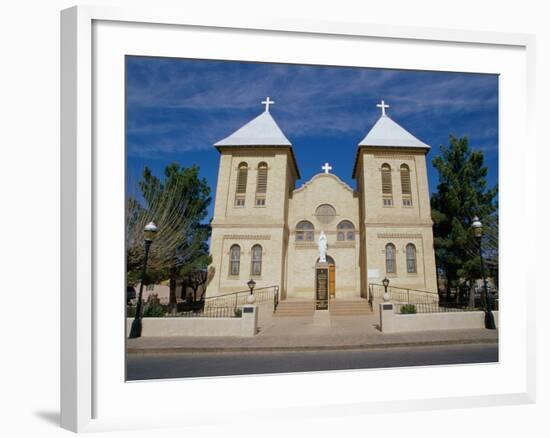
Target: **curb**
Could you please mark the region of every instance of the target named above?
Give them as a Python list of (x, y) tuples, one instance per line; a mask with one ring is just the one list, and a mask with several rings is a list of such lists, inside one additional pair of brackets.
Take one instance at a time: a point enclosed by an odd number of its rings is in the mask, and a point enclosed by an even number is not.
[(489, 344), (498, 344), (498, 339), (481, 338), (479, 339), (430, 341), (406, 342), (383, 343), (377, 344), (338, 345), (332, 346), (285, 346), (263, 347), (256, 346), (230, 347), (223, 348), (217, 347), (165, 347), (143, 348), (127, 347), (126, 353), (132, 355), (163, 355), (193, 353), (221, 353), (244, 352), (254, 353), (255, 352), (302, 352), (325, 351), (337, 351), (375, 349), (397, 348), (402, 347), (422, 347), (452, 345)]

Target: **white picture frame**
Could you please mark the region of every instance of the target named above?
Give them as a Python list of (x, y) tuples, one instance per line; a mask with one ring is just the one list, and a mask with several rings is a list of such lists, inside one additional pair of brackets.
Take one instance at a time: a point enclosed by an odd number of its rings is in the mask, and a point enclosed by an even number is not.
[[(61, 427), (80, 432), (117, 429), (177, 426), (177, 421), (158, 403), (158, 415), (143, 416), (137, 406), (127, 405), (139, 388), (152, 396), (176, 385), (198, 394), (206, 400), (217, 392), (226, 393), (241, 387), (243, 391), (210, 406), (208, 416), (215, 413), (218, 422), (231, 422), (237, 412), (243, 418), (261, 418), (270, 409), (277, 409), (278, 414), (291, 411), (294, 418), (328, 415), (357, 414), (393, 411), (530, 403), (535, 400), (535, 286), (535, 272), (520, 258), (534, 247), (534, 233), (521, 239), (508, 232), (519, 225), (534, 229), (535, 211), (519, 208), (535, 199), (535, 173), (527, 171), (525, 159), (515, 159), (514, 186), (505, 178), (510, 178), (509, 147), (521, 139), (522, 150), (534, 153), (534, 36), (527, 35), (394, 26), (241, 16), (229, 19), (212, 14), (205, 16), (186, 11), (141, 10), (79, 5), (61, 12), (61, 172), (61, 267)], [(409, 50), (390, 64), (397, 68), (462, 70), (501, 74), (500, 142), (501, 146), (501, 230), (502, 268), (500, 363), (492, 366), (482, 365), (462, 366), (464, 375), (476, 374), (478, 391), (465, 384), (443, 390), (412, 385), (405, 393), (393, 392), (382, 398), (383, 386), (373, 389), (373, 397), (345, 390), (363, 379), (391, 378), (397, 384), (404, 375), (424, 380), (425, 386), (449, 372), (449, 367), (297, 374), (281, 376), (254, 376), (127, 383), (120, 381), (120, 368), (124, 363), (124, 351), (120, 351), (121, 339), (109, 343), (104, 333), (113, 329), (124, 333), (124, 314), (116, 315), (125, 302), (107, 307), (101, 296), (102, 286), (110, 272), (104, 269), (102, 252), (120, 237), (120, 219), (99, 206), (120, 201), (119, 177), (109, 199), (104, 188), (113, 184), (106, 176), (120, 175), (124, 145), (114, 142), (112, 157), (102, 152), (104, 131), (120, 140), (120, 79), (120, 54), (156, 54), (160, 56), (177, 56), (178, 47), (169, 43), (168, 34), (180, 31), (184, 33), (198, 32), (205, 40), (193, 48), (193, 55), (209, 48), (208, 39), (227, 31), (237, 41), (261, 41), (285, 49), (290, 60), (300, 60), (300, 43), (291, 51), (290, 39), (304, 39), (302, 48), (311, 47), (309, 63), (332, 56), (330, 44), (317, 59), (314, 45), (318, 40), (344, 47), (363, 44), (372, 45), (374, 57), (382, 58), (405, 43), (410, 49), (436, 54), (438, 59), (410, 55)], [(114, 100), (109, 118), (114, 125), (105, 129), (101, 83), (105, 67), (117, 79), (105, 90)], [(284, 389), (301, 387), (312, 389), (320, 384), (333, 390), (330, 403), (313, 390), (302, 397), (297, 390), (293, 402), (286, 405)], [(247, 58), (258, 60), (275, 60), (279, 54), (275, 49), (263, 54), (252, 44)], [(261, 388), (271, 391), (273, 406), (266, 400), (250, 408), (250, 394), (261, 400)], [(233, 59), (242, 46), (214, 48), (227, 51), (227, 59)], [(235, 401), (229, 410), (220, 408), (228, 400)], [(446, 51), (457, 51), (462, 57), (451, 58)], [(121, 35), (132, 32), (131, 45)], [(107, 230), (105, 223), (113, 218), (113, 230)], [(146, 30), (148, 39), (141, 42), (139, 35)], [(113, 56), (116, 69), (105, 63)], [(199, 412), (195, 418), (197, 424), (204, 420)], [(343, 52), (335, 62), (345, 62)], [(506, 291), (515, 291), (512, 313), (512, 294)]]

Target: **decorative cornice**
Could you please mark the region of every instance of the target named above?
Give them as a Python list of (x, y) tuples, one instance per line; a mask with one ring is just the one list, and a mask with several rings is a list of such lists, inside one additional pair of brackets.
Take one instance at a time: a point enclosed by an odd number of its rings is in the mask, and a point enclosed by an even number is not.
[(306, 243), (296, 242), (295, 244), (295, 248), (298, 249), (313, 249), (318, 248), (318, 245), (315, 243)]
[[(271, 149), (267, 148), (257, 147), (257, 149), (248, 149), (245, 151), (231, 151), (231, 155), (235, 157), (262, 157), (260, 158), (267, 157), (272, 157), (276, 155), (275, 151)], [(281, 146), (285, 148), (287, 146)]]
[(265, 228), (286, 228), (286, 225), (281, 223), (282, 224), (262, 224), (254, 223), (256, 224), (244, 223), (234, 223), (230, 224), (216, 223), (211, 224), (212, 229), (219, 228), (223, 229), (224, 228), (254, 228), (258, 229)]
[(364, 224), (366, 228), (371, 227), (376, 227), (399, 228), (417, 227), (428, 228), (432, 228), (433, 224), (431, 220), (428, 222), (401, 222), (397, 223), (379, 222), (371, 222), (365, 221)]
[(236, 240), (271, 240), (271, 236), (269, 235), (226, 235), (222, 237), (225, 239)]
[(406, 160), (410, 160), (414, 161), (414, 156), (410, 155), (403, 155), (384, 153), (386, 154), (375, 154), (374, 157), (376, 159), (387, 159)]
[(304, 191), (307, 188), (316, 180), (320, 178), (324, 178), (329, 177), (335, 179), (342, 187), (348, 191), (353, 195), (354, 194), (354, 190), (337, 176), (335, 174), (325, 173), (320, 173), (313, 176), (310, 180), (306, 182), (300, 187), (294, 190), (293, 193), (294, 194)]
[[(335, 235), (339, 232), (341, 231), (345, 231), (347, 232), (352, 231), (357, 235), (359, 235), (359, 230), (355, 229), (352, 230), (350, 229), (341, 230), (335, 229), (330, 230), (324, 229), (323, 230), (326, 235)], [(320, 230), (316, 229), (315, 231), (314, 229), (314, 236), (319, 236), (320, 234)], [(296, 235), (296, 230), (295, 228), (290, 231), (290, 234)], [(303, 231), (308, 231), (306, 230), (300, 230)], [(349, 219), (345, 219), (343, 220), (347, 220)], [(340, 223), (341, 221), (337, 222)]]
[(332, 248), (353, 248), (356, 246), (355, 241), (338, 241), (329, 245), (329, 249)]
[(422, 238), (422, 234), (394, 233), (379, 233), (378, 232), (377, 237), (381, 239), (420, 239)]
[[(329, 250), (332, 248), (354, 248), (356, 245), (356, 241), (337, 241), (333, 243), (329, 243)], [(295, 242), (295, 248), (298, 249), (314, 249), (318, 248), (318, 244), (314, 242), (302, 243), (304, 242)]]

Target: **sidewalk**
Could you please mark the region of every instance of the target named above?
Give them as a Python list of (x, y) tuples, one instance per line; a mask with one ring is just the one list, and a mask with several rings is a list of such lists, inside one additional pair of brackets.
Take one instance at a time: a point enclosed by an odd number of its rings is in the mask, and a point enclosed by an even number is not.
[(132, 354), (164, 354), (206, 352), (264, 351), (288, 351), (333, 350), (388, 348), (395, 347), (487, 343), (498, 343), (498, 330), (475, 329), (469, 330), (453, 330), (383, 334), (376, 329), (375, 319), (371, 316), (365, 317), (335, 317), (318, 321), (314, 318), (282, 318), (265, 321), (260, 327), (260, 332), (252, 338), (224, 337), (146, 337), (127, 340), (127, 353)]

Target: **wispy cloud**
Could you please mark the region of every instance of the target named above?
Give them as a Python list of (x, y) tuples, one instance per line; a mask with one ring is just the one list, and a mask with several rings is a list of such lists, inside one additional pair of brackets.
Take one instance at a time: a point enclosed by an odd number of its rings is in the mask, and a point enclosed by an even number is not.
[(328, 67), (144, 58), (129, 58), (127, 74), (128, 132), (129, 154), (147, 157), (186, 151), (210, 149), (214, 142), (228, 135), (262, 111), (261, 100), (268, 95), (277, 102), (272, 113), (285, 133), (294, 143), (311, 136), (352, 136), (360, 140), (380, 115), (375, 105), (382, 97), (391, 104), (389, 115), (416, 134), (444, 141), (449, 133), (467, 134), (484, 148), (496, 147), (497, 139), (495, 110), (498, 101), (495, 76), (447, 73)]

